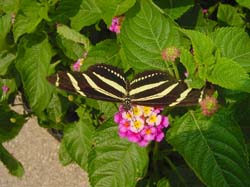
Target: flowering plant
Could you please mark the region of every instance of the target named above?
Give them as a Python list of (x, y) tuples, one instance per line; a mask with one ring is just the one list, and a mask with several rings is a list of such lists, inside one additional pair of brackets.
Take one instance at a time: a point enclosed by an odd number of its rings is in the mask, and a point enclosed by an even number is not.
[(119, 108), (119, 112), (116, 113), (114, 117), (114, 121), (119, 124), (119, 136), (123, 138), (127, 137), (129, 141), (137, 143), (140, 146), (146, 146), (152, 141), (160, 142), (164, 138), (164, 134), (163, 129), (169, 126), (168, 118), (165, 116), (160, 115), (159, 113), (162, 109), (152, 107), (142, 106), (137, 105), (132, 107), (129, 111), (124, 110), (122, 104)]
[[(41, 127), (51, 129), (56, 129), (62, 132), (60, 160), (65, 165), (75, 162), (88, 173), (90, 183), (92, 187), (125, 187), (200, 186), (250, 186), (249, 148), (250, 100), (250, 42), (249, 33), (250, 1), (188, 0), (118, 0), (114, 1), (94, 0), (12, 0), (0, 0), (0, 7), (0, 159), (14, 176), (23, 176), (24, 170), (21, 163), (6, 150), (3, 143), (15, 137), (30, 116), (36, 116)], [(58, 71), (85, 71), (91, 64), (104, 63), (123, 69), (128, 79), (138, 73), (148, 70), (159, 70), (167, 72), (174, 78), (183, 79), (190, 88), (204, 89), (204, 100), (194, 106), (180, 107), (139, 106), (135, 105), (129, 110), (125, 110), (121, 105), (99, 101), (68, 93), (57, 89), (48, 83), (46, 77)], [(12, 110), (11, 105), (15, 105), (16, 96), (23, 98), (24, 114), (18, 114)]]

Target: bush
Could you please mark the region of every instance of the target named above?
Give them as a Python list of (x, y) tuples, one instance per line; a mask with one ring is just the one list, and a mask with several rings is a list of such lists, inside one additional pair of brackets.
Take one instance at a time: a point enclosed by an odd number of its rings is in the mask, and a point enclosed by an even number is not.
[[(90, 182), (93, 187), (169, 186), (209, 186), (213, 187), (230, 186), (245, 187), (250, 185), (249, 148), (250, 100), (250, 47), (249, 30), (250, 0), (223, 1), (139, 0), (118, 0), (114, 1), (94, 0), (1, 0), (0, 5), (0, 84), (1, 88), (0, 117), (0, 158), (12, 175), (22, 176), (24, 172), (22, 165), (4, 148), (3, 144), (16, 136), (29, 116), (35, 115), (41, 127), (63, 131), (59, 156), (61, 163), (65, 165), (75, 162), (88, 173)], [(130, 81), (135, 74), (149, 70), (160, 70), (166, 72), (177, 79), (183, 79), (189, 88), (199, 90), (205, 88), (206, 95), (200, 105), (180, 107), (165, 107), (162, 112), (166, 117), (157, 113), (155, 117), (170, 121), (167, 129), (168, 121), (162, 122), (162, 131), (147, 142), (135, 144), (133, 137), (123, 138), (120, 127), (114, 121), (119, 122), (118, 104), (111, 102), (107, 102), (84, 97), (60, 90), (48, 82), (47, 78), (59, 71), (84, 71), (98, 62), (121, 68)], [(25, 114), (17, 114), (10, 107), (17, 95), (21, 95), (26, 110)]]

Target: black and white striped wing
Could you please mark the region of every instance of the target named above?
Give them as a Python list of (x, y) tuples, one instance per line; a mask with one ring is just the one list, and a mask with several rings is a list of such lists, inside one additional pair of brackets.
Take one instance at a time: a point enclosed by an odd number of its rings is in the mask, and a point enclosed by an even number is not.
[(146, 71), (135, 76), (135, 78), (131, 81), (129, 94), (132, 102), (134, 104), (149, 106), (188, 106), (193, 105), (198, 103), (202, 96), (202, 90), (196, 89), (187, 88), (187, 84), (182, 81), (178, 81), (166, 73), (159, 71)]
[(115, 102), (123, 102), (123, 98), (127, 95), (127, 82), (123, 73), (120, 69), (112, 66), (102, 64), (98, 64), (89, 67), (87, 71), (83, 72), (59, 72), (56, 74), (48, 77), (49, 82), (62, 89), (68, 91), (79, 94), (86, 97), (101, 100)]

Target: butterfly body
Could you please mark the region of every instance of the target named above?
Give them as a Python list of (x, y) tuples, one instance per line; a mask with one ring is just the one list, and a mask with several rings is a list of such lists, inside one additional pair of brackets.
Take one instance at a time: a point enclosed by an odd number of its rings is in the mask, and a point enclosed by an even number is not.
[(129, 110), (132, 104), (148, 106), (186, 106), (193, 105), (198, 102), (202, 97), (202, 89), (194, 89), (188, 88), (186, 84), (183, 81), (177, 80), (172, 77), (165, 72), (156, 70), (150, 71), (145, 71), (136, 75), (131, 82), (127, 80), (122, 70), (110, 65), (102, 64), (96, 64), (91, 66), (85, 72), (59, 72), (56, 74), (48, 77), (49, 82), (64, 90), (76, 93), (82, 96), (99, 100), (114, 102), (119, 102), (123, 103), (124, 109)]

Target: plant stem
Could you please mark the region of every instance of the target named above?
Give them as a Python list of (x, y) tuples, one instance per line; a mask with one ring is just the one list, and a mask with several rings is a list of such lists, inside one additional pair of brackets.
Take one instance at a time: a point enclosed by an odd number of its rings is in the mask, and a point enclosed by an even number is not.
[(174, 71), (175, 76), (177, 80), (180, 80), (180, 77), (179, 72), (175, 63), (173, 61), (172, 64)]
[(174, 76), (174, 72), (173, 69), (168, 65), (172, 62), (166, 61), (165, 62), (165, 63), (167, 67), (167, 69), (171, 76)]
[(167, 162), (170, 166), (171, 168), (176, 174), (180, 181), (183, 185), (183, 186), (187, 187), (186, 181), (185, 180), (178, 171), (176, 167), (170, 159), (166, 156), (167, 157), (164, 157)]
[(158, 173), (158, 168), (157, 164), (158, 156), (159, 143), (157, 142), (154, 143), (153, 154), (153, 159), (152, 157), (153, 161), (153, 168), (156, 180), (159, 176)]

